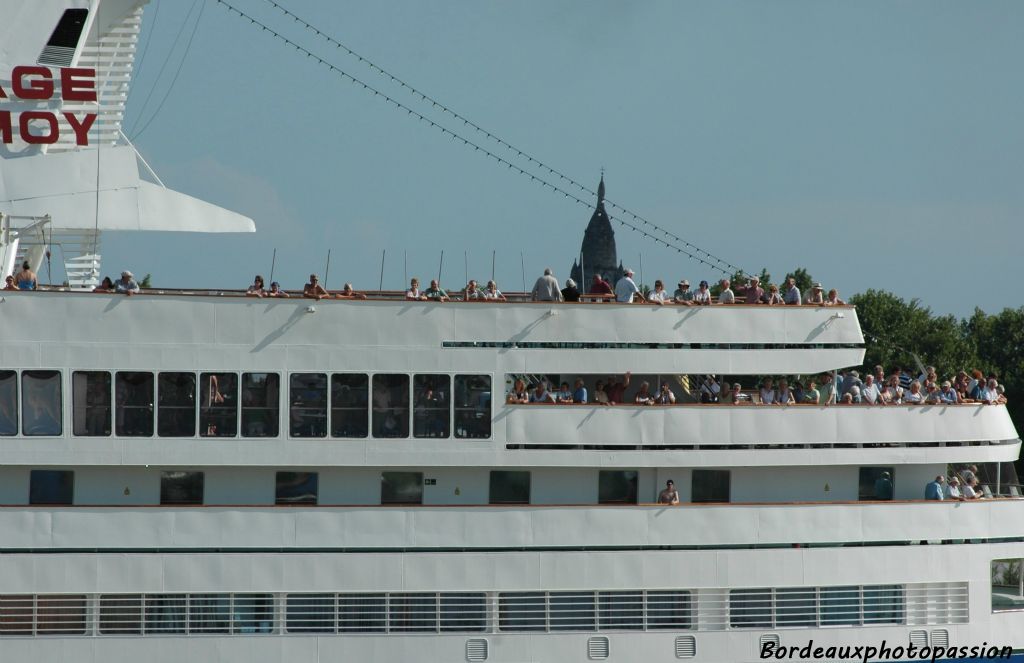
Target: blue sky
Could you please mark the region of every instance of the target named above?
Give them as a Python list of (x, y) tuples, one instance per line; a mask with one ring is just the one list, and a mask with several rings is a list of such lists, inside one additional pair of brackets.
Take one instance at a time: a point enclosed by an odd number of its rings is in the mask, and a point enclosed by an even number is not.
[[(1024, 304), (1008, 285), (1024, 278), (1019, 220), (1024, 209), (1024, 87), (1022, 81), (1024, 3), (1014, 2), (651, 2), (520, 0), (516, 2), (391, 0), (374, 2), (278, 0), (310, 23), (533, 156), (593, 188), (604, 166), (608, 197), (706, 250), (752, 272), (766, 267), (776, 279), (799, 265), (844, 296), (869, 288), (886, 288), (945, 313), (967, 315), (976, 305), (990, 311)], [(299, 288), (311, 270), (323, 274), (327, 251), (332, 250), (328, 287), (376, 288), (385, 249), (384, 288), (402, 288), (405, 273), (430, 279), (445, 251), (443, 284), (453, 289), (463, 286), (467, 253), (470, 278), (487, 279), (495, 250), (499, 287), (521, 289), (521, 254), (529, 285), (546, 265), (565, 279), (591, 211), (500, 166), (331, 73), (209, 0), (197, 0), (204, 11), (174, 89), (136, 144), (168, 186), (252, 216), (258, 227), (254, 236), (109, 233), (104, 239), (105, 272), (126, 266), (164, 286), (244, 287), (257, 271), (269, 276), (272, 251), (278, 248), (274, 279)], [(193, 2), (158, 0), (147, 8), (141, 50), (150, 42), (129, 101), (126, 129), (139, 131), (164, 97), (192, 28), (173, 41)], [(615, 223), (620, 258), (650, 281), (717, 277), (708, 269)], [(415, 98), (280, 14), (264, 0), (229, 1), (405, 103)], [(414, 107), (484, 145), (485, 139), (425, 106)]]

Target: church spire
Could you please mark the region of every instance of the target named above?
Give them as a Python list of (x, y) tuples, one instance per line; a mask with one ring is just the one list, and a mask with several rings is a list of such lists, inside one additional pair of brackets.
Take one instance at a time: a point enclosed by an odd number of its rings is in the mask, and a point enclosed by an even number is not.
[(605, 185), (603, 179), (603, 169), (602, 169), (600, 182), (598, 188), (597, 192), (598, 200), (598, 205), (603, 204), (605, 195)]

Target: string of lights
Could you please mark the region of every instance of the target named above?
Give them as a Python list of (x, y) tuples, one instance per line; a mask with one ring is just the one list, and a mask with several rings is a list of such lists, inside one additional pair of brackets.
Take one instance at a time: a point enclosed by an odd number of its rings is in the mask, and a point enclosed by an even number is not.
[[(459, 134), (321, 57), (238, 8), (226, 0), (215, 0), (231, 13), (249, 22), (249, 24), (294, 49), (341, 78), (382, 100), (395, 108), (441, 132), (452, 140), (480, 153), (512, 171), (586, 208), (591, 208), (591, 202), (580, 197), (573, 192), (544, 178), (528, 171), (484, 146)], [(646, 228), (619, 217), (612, 217), (616, 222), (699, 263), (728, 275), (741, 270), (703, 251), (697, 252), (693, 246), (683, 240), (666, 239), (656, 236)], [(653, 225), (644, 220), (645, 225)]]

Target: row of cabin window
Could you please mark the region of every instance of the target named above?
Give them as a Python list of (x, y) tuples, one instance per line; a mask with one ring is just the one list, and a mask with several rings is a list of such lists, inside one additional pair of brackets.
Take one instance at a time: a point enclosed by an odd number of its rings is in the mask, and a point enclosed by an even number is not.
[[(29, 505), (70, 505), (74, 503), (74, 470), (32, 470), (30, 474)], [(167, 505), (204, 505), (205, 481), (204, 471), (161, 471), (160, 503)], [(319, 497), (319, 474), (315, 472), (280, 471), (275, 474), (275, 504), (317, 504)], [(424, 476), (422, 472), (395, 471), (381, 473), (380, 504), (414, 505), (423, 503)], [(492, 470), (489, 479), (489, 503), (497, 505), (506, 504), (530, 504), (531, 476), (529, 471)], [(609, 504), (637, 503), (637, 471), (599, 471), (599, 502)]]
[[(41, 505), (73, 505), (74, 487), (74, 472), (66, 470), (31, 470), (30, 475), (29, 503)], [(161, 473), (160, 504), (204, 504), (205, 476), (202, 471), (166, 471)], [(531, 472), (522, 470), (491, 470), (489, 477), (489, 504), (531, 504)], [(276, 472), (275, 483), (275, 504), (318, 504), (319, 476), (316, 472)], [(424, 480), (423, 472), (381, 472), (381, 488), (380, 499), (382, 504), (422, 504)], [(634, 470), (601, 470), (598, 474), (598, 504), (638, 504), (638, 472)], [(691, 473), (691, 503), (726, 503), (730, 501), (731, 474), (729, 470), (693, 469)], [(875, 500), (892, 499), (891, 478), (895, 478), (895, 467), (861, 467), (860, 471), (860, 500)], [(886, 475), (889, 487), (886, 495), (876, 495), (877, 480)]]
[[(119, 437), (152, 437), (155, 432), (163, 437), (230, 437), (278, 437), (280, 380), (278, 373), (199, 373), (180, 372), (94, 371), (72, 372), (72, 428), (74, 436), (109, 436), (113, 430)], [(290, 373), (289, 378), (289, 433), (291, 437), (327, 438), (366, 438), (370, 433), (379, 438), (409, 438), (411, 413), (413, 438), (451, 438), (468, 439), (482, 439), (491, 437), (491, 377), (487, 375), (454, 375), (446, 375)], [(25, 436), (61, 436), (63, 430), (61, 373), (55, 370), (26, 370), (21, 372), (21, 430)], [(18, 372), (0, 370), (0, 435), (9, 436), (18, 434)]]
[[(91, 620), (87, 594), (40, 595), (0, 595), (0, 636), (84, 635), (93, 621), (98, 635), (238, 634), (297, 633), (419, 633), (488, 631), (488, 595), (484, 592), (404, 592), (400, 593), (312, 593), (277, 595), (265, 593), (123, 594), (98, 595)], [(617, 591), (499, 592), (493, 627), (507, 632), (542, 631), (669, 629), (693, 628), (692, 602), (690, 590)], [(275, 601), (281, 597), (281, 619), (276, 619)]]

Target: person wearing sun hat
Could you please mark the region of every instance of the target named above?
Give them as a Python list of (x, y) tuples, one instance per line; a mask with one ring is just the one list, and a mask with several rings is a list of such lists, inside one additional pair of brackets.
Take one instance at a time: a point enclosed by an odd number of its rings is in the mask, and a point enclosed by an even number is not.
[(678, 287), (673, 294), (673, 300), (676, 304), (687, 305), (694, 305), (694, 294), (690, 289), (690, 285), (689, 281), (685, 279), (681, 279), (678, 283)]
[(123, 294), (130, 296), (139, 292), (140, 288), (138, 284), (134, 279), (133, 275), (130, 271), (126, 270), (121, 273), (121, 278), (115, 283), (115, 293)]
[(808, 305), (816, 305), (820, 306), (824, 305), (823, 288), (821, 284), (816, 282), (807, 294), (804, 303)]

